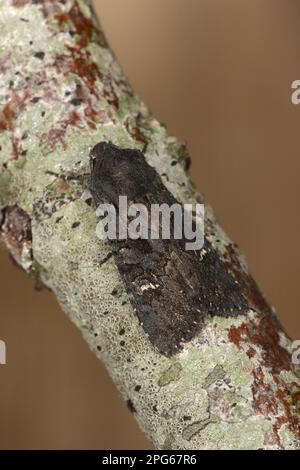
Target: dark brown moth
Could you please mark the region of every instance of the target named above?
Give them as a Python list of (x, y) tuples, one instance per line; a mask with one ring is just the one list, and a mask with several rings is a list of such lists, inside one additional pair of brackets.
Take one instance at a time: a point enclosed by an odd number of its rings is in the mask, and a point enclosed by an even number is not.
[[(175, 239), (172, 233), (170, 239), (166, 240), (141, 239), (109, 240), (115, 261), (133, 306), (141, 324), (153, 345), (164, 355), (171, 356), (180, 350), (183, 343), (192, 339), (202, 327), (205, 319), (215, 315), (226, 317), (245, 313), (249, 308), (247, 301), (234, 277), (225, 267), (217, 252), (206, 238), (201, 252), (185, 250), (185, 239)], [(165, 204), (172, 205), (178, 202), (163, 184), (156, 170), (148, 164), (142, 152), (134, 149), (122, 149), (110, 143), (100, 142), (92, 150), (90, 154), (91, 169), (90, 188), (95, 204), (112, 203), (118, 212), (119, 196), (127, 196), (128, 204), (141, 203), (150, 208), (151, 204)]]

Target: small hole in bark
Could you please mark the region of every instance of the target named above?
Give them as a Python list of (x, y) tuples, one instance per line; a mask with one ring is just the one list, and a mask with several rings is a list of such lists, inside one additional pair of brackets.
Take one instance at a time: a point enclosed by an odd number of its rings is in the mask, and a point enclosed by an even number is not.
[(186, 421), (190, 421), (191, 420), (191, 416), (183, 416), (183, 420)]
[(126, 403), (127, 403), (127, 406), (129, 410), (133, 413), (137, 412), (136, 411), (136, 409), (131, 399), (128, 399)]
[(75, 106), (80, 106), (82, 103), (81, 99), (77, 98), (74, 98), (70, 100), (70, 103)]
[(42, 60), (44, 58), (45, 54), (43, 51), (39, 51), (35, 53), (34, 56), (34, 57), (39, 59)]
[(81, 224), (79, 223), (81, 222), (77, 221), (73, 223), (71, 227), (72, 229), (76, 228)]

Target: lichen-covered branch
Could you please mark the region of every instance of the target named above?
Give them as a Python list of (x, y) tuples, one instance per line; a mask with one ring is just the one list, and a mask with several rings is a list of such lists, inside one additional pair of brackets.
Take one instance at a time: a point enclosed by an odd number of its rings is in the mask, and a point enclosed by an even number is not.
[[(272, 308), (267, 304), (250, 275), (244, 260), (236, 246), (227, 237), (218, 224), (211, 209), (206, 204), (206, 235), (207, 243), (228, 279), (233, 279), (243, 299), (243, 307), (237, 316), (234, 305), (224, 301), (222, 311), (227, 308), (226, 315), (218, 315), (201, 297), (198, 310), (207, 305), (208, 313), (190, 337), (184, 337), (180, 347), (166, 354), (151, 341), (139, 320), (130, 299), (130, 293), (120, 274), (109, 244), (96, 237), (97, 219), (92, 197), (84, 175), (90, 173), (89, 152), (98, 142), (111, 141), (120, 148), (144, 149), (147, 162), (154, 168), (170, 194), (181, 203), (203, 201), (186, 175), (189, 158), (186, 148), (166, 131), (152, 116), (130, 87), (109, 47), (95, 19), (89, 1), (77, 0), (52, 1), (0, 0), (0, 69), (1, 73), (0, 150), (0, 225), (1, 237), (13, 258), (28, 273), (53, 291), (63, 309), (81, 330), (90, 347), (105, 364), (140, 425), (157, 448), (184, 449), (300, 449), (300, 386), (299, 373), (291, 362), (291, 343), (281, 328)], [(208, 273), (212, 272), (204, 250), (198, 263), (206, 262)], [(207, 284), (207, 294), (213, 299), (217, 292)]]

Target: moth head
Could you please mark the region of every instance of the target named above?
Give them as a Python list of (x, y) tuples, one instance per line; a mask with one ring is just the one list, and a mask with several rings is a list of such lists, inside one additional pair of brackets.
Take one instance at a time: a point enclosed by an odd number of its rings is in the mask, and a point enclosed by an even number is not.
[(116, 146), (110, 142), (105, 142), (103, 141), (98, 143), (91, 149), (90, 154), (90, 166), (93, 171), (96, 167), (96, 165), (101, 165), (102, 161), (110, 155), (113, 150), (117, 150)]

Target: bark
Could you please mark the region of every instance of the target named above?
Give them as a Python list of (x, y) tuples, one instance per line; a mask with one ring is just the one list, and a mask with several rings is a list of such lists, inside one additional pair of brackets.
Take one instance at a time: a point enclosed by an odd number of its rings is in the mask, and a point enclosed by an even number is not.
[(181, 203), (203, 201), (186, 174), (189, 158), (186, 147), (169, 133), (155, 119), (130, 87), (110, 49), (87, 1), (79, 0), (56, 1), (2, 0), (0, 4), (1, 84), (0, 143), (0, 224), (1, 236), (10, 254), (23, 269), (53, 291), (63, 309), (82, 332), (89, 346), (104, 363), (142, 428), (158, 449), (300, 449), (299, 401), (300, 397), (299, 371), (291, 362), (291, 342), (280, 326), (274, 312), (257, 288), (236, 245), (230, 241), (218, 224), (212, 211), (206, 203), (206, 240), (215, 257), (206, 259), (206, 251), (198, 261), (199, 271), (206, 265), (209, 273), (212, 260), (217, 260), (228, 279), (233, 279), (243, 298), (243, 308), (237, 313), (234, 305), (223, 303), (224, 315), (209, 309), (203, 301), (206, 292), (214, 306), (216, 291), (207, 281), (198, 308), (205, 312), (197, 329), (183, 340), (177, 350), (157, 346), (140, 321), (131, 298), (129, 286), (122, 277), (108, 242), (99, 240), (96, 235), (97, 218), (90, 191), (84, 176), (90, 172), (89, 152), (98, 142), (111, 141), (119, 148), (144, 149), (146, 161), (155, 169), (168, 193)]

